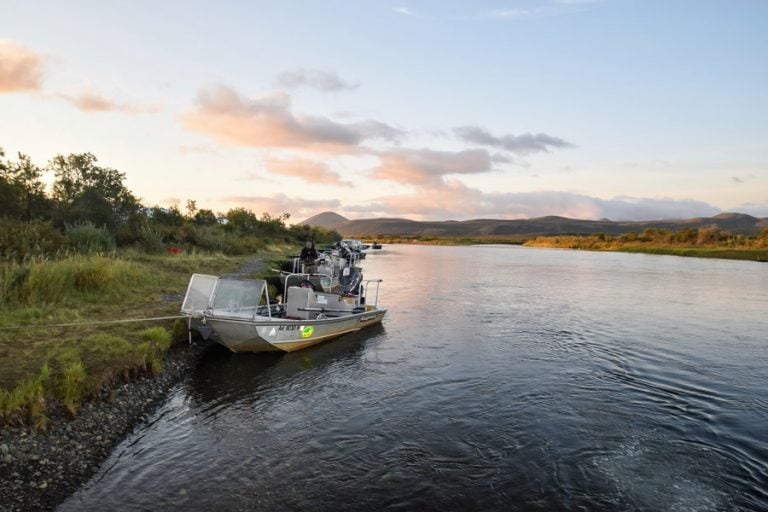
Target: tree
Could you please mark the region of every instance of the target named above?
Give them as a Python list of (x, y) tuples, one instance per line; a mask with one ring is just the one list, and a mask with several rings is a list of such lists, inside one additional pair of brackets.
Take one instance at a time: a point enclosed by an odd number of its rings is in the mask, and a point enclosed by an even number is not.
[[(124, 185), (125, 174), (114, 169), (96, 166), (97, 159), (91, 152), (82, 154), (58, 155), (49, 163), (49, 167), (55, 174), (55, 181), (53, 187), (53, 198), (56, 200), (62, 214), (60, 221), (71, 223), (88, 220), (102, 224), (112, 230), (138, 211), (140, 207), (139, 201)], [(108, 213), (105, 204), (110, 208)]]
[(212, 210), (206, 209), (200, 209), (194, 214), (193, 221), (196, 225), (204, 226), (209, 225), (217, 225), (219, 221), (216, 215)]
[(233, 208), (228, 211), (225, 216), (227, 222), (226, 227), (228, 231), (235, 231), (244, 234), (256, 234), (258, 231), (259, 221), (253, 212), (244, 208)]
[[(44, 218), (49, 216), (50, 202), (45, 193), (42, 180), (43, 170), (34, 164), (29, 156), (18, 152), (18, 162), (0, 162), (0, 215), (16, 218), (22, 218), (29, 222), (34, 218)], [(4, 156), (2, 149), (0, 149), (0, 156)]]
[(166, 208), (156, 206), (151, 208), (147, 209), (147, 214), (153, 224), (155, 224), (172, 227), (179, 227), (183, 225), (186, 220), (178, 208), (179, 207), (173, 206)]
[(190, 219), (194, 218), (195, 215), (198, 210), (197, 207), (196, 201), (189, 198), (186, 202), (187, 218)]

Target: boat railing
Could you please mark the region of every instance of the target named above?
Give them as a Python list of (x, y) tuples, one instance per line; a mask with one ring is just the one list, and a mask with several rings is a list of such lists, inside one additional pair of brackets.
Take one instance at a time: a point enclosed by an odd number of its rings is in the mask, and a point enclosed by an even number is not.
[(363, 281), (363, 283), (364, 289), (360, 291), (361, 298), (361, 302), (367, 303), (367, 299), (370, 283), (375, 283), (376, 289), (374, 299), (373, 308), (377, 308), (378, 302), (379, 289), (382, 279), (369, 279)]
[(320, 278), (320, 283), (321, 291), (325, 291), (326, 285), (329, 289), (333, 286), (334, 282), (333, 276), (325, 273), (292, 273), (282, 272), (281, 274), (285, 277), (283, 285), (283, 297), (287, 296), (287, 291), (289, 287), (298, 285), (301, 286), (302, 281), (307, 281), (312, 285), (313, 290), (315, 286), (311, 279), (314, 278)]

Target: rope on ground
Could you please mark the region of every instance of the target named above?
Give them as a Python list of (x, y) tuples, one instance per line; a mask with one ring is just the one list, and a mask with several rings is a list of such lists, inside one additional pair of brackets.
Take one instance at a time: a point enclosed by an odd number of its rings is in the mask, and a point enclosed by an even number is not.
[(184, 315), (173, 315), (175, 316), (153, 317), (149, 318), (131, 319), (95, 321), (49, 324), (38, 324), (4, 327), (0, 327), (0, 331), (7, 330), (17, 330), (26, 329), (47, 328), (70, 327), (93, 325), (128, 323), (144, 322), (168, 320), (183, 318), (188, 318)]

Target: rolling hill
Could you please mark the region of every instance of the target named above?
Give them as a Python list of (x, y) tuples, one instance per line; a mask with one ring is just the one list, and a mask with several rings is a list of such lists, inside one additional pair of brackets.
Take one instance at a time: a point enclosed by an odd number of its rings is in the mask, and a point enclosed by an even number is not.
[(325, 212), (309, 218), (300, 223), (335, 230), (345, 237), (370, 238), (389, 236), (482, 237), (512, 237), (527, 238), (542, 235), (581, 234), (603, 233), (610, 234), (620, 234), (633, 231), (639, 232), (647, 228), (660, 228), (677, 231), (683, 228), (698, 228), (715, 225), (721, 230), (737, 234), (756, 235), (768, 226), (768, 218), (759, 218), (739, 213), (723, 213), (716, 216), (677, 220), (639, 221), (581, 220), (555, 216), (551, 216), (529, 219), (508, 220), (498, 219), (479, 219), (463, 221), (416, 221), (399, 218), (382, 218), (350, 220), (333, 212)]

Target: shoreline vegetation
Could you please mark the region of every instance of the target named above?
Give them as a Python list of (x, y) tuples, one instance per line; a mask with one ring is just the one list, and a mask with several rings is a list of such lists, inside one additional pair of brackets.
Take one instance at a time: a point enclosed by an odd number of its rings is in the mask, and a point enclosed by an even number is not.
[[(147, 207), (124, 186), (124, 174), (98, 165), (93, 154), (56, 155), (44, 169), (35, 165), (27, 155), (19, 154), (17, 160), (6, 160), (0, 147), (0, 504), (0, 510), (51, 510), (89, 479), (115, 446), (164, 399), (171, 386), (192, 369), (204, 344), (198, 339), (190, 346), (186, 323), (177, 316), (191, 273), (235, 273), (261, 277), (273, 260), (281, 260), (311, 238), (321, 245), (342, 239), (334, 230), (286, 224), (290, 215), (271, 216), (236, 207), (224, 213), (197, 208), (195, 200), (188, 200), (184, 214), (177, 208)], [(45, 188), (43, 175), (54, 174), (52, 188)], [(156, 321), (116, 322), (160, 317), (169, 319)]]
[[(122, 320), (177, 315), (190, 274), (197, 272), (222, 273), (235, 271), (247, 258), (294, 251), (310, 237), (320, 244), (342, 239), (336, 231), (286, 223), (290, 215), (257, 214), (244, 208), (234, 208), (222, 213), (198, 208), (195, 200), (187, 200), (185, 214), (175, 207), (147, 207), (124, 185), (125, 173), (99, 165), (96, 157), (89, 153), (54, 156), (45, 167), (36, 166), (27, 155), (19, 153), (17, 160), (7, 159), (0, 147), (0, 426), (25, 426), (41, 432), (47, 429), (50, 414), (75, 417), (82, 403), (102, 389), (142, 376), (161, 373), (165, 355), (172, 344), (187, 340), (185, 322), (97, 323), (107, 320)], [(46, 188), (42, 177), (53, 174), (52, 186)]]
[(601, 232), (587, 235), (505, 236), (507, 235), (468, 237), (418, 236), (399, 237), (395, 236), (362, 237), (366, 240), (386, 244), (404, 243), (430, 245), (488, 245), (493, 244), (522, 245), (528, 247), (624, 252), (691, 257), (732, 259), (768, 262), (768, 227), (755, 236), (728, 233), (719, 229), (715, 225), (703, 228), (684, 228), (678, 231), (656, 228), (649, 228), (639, 232), (630, 232), (619, 235), (608, 235)]

